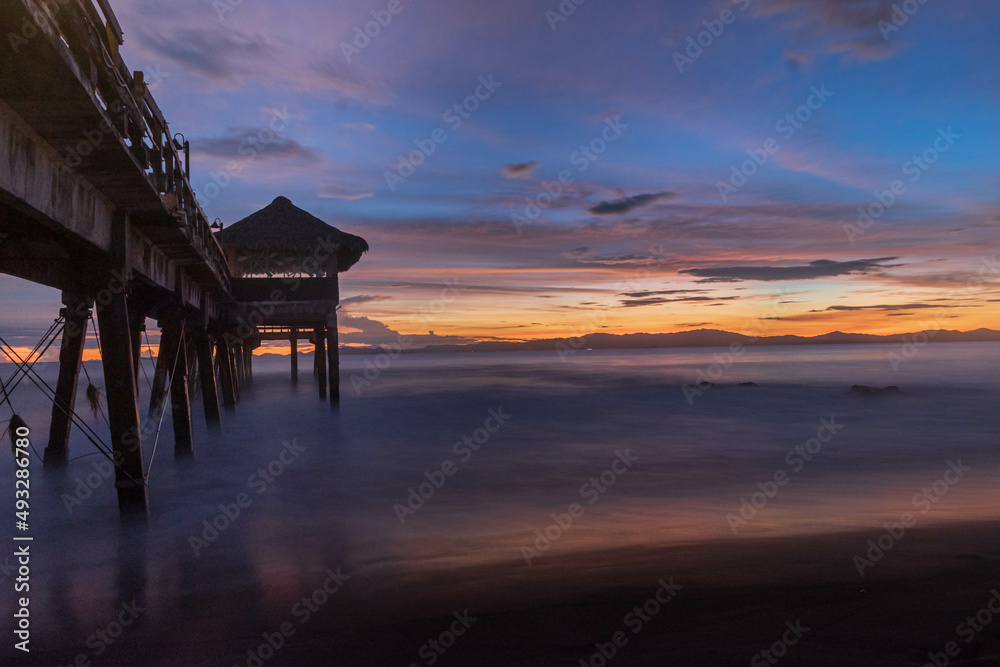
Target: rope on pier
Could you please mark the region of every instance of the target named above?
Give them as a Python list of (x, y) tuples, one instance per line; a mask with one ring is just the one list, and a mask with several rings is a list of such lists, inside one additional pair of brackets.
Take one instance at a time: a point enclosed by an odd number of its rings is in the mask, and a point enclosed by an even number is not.
[[(18, 366), (15, 375), (20, 373), (22, 377), (27, 377), (57, 407), (63, 411), (91, 442), (116, 468), (121, 468), (115, 461), (113, 454), (97, 433), (73, 410), (68, 412), (56, 399), (56, 393), (51, 387), (34, 369), (34, 365), (45, 353), (54, 342), (58, 335), (58, 331), (39, 354), (31, 359), (44, 340), (40, 341), (28, 358), (30, 361), (21, 358), (14, 348), (0, 334), (0, 350)], [(64, 325), (61, 316), (50, 329), (50, 333), (57, 328), (61, 331)], [(133, 482), (138, 482), (131, 474), (122, 469), (126, 476)], [(35, 455), (39, 456), (36, 450)]]
[[(29, 370), (47, 351), (61, 332), (64, 325), (63, 318), (59, 316), (31, 351), (28, 356), (28, 360), (32, 360), (28, 367)], [(5, 353), (18, 367), (4, 385), (4, 401), (0, 401), (0, 405), (7, 401), (13, 411), (13, 406), (10, 402), (8, 394), (13, 392), (27, 374), (27, 370), (22, 371), (22, 368), (15, 361), (13, 356)], [(52, 337), (43, 351), (38, 355), (38, 351), (41, 346), (51, 335)], [(12, 386), (11, 383), (17, 376), (17, 380)]]
[[(99, 409), (106, 424), (110, 431), (110, 422), (100, 402), (100, 389), (94, 385), (84, 362), (81, 366), (88, 381), (87, 396), (88, 402), (95, 417)], [(96, 322), (91, 312), (90, 319), (93, 325), (93, 331), (99, 350), (100, 348), (100, 340)]]
[[(22, 371), (22, 366), (15, 363), (18, 368), (5, 383), (0, 377), (0, 387), (2, 387), (3, 399), (0, 404), (7, 403), (11, 410), (12, 415), (8, 422), (7, 428), (0, 437), (0, 441), (9, 431), (13, 442), (14, 435), (18, 427), (27, 425), (17, 413), (11, 400), (10, 395), (26, 375), (28, 371)], [(64, 324), (61, 315), (54, 322), (28, 355), (29, 364), (28, 370), (32, 369), (33, 365), (44, 356), (61, 331)], [(36, 457), (41, 459), (33, 443), (29, 443)], [(49, 341), (43, 350), (39, 352), (42, 342)], [(13, 357), (8, 354), (4, 354), (14, 362)], [(16, 376), (18, 381), (13, 382)]]
[[(144, 326), (143, 333), (145, 339), (148, 356), (151, 363), (155, 368), (155, 359), (153, 355), (151, 346), (147, 332)], [(142, 361), (140, 357), (140, 367), (142, 367), (143, 373), (146, 379), (148, 387), (152, 390), (152, 382), (145, 367), (142, 365)]]
[[(149, 475), (151, 471), (151, 465), (155, 456), (156, 451), (161, 430), (162, 423), (165, 412), (161, 405), (160, 413), (150, 458), (145, 467), (144, 480), (148, 484)], [(183, 334), (179, 342), (178, 347), (172, 367), (167, 387), (170, 387), (174, 381), (178, 361), (186, 343)]]

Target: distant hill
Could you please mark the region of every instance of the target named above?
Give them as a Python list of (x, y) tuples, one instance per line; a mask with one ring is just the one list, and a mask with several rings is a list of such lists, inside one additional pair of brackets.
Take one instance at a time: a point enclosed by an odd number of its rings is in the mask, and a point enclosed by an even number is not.
[[(835, 344), (901, 343), (927, 340), (931, 342), (1000, 342), (1000, 331), (983, 328), (972, 331), (932, 330), (902, 334), (882, 335), (836, 332), (810, 337), (792, 335), (755, 337), (720, 330), (702, 329), (684, 332), (620, 334), (594, 333), (577, 338), (557, 338), (510, 342), (484, 342), (460, 345), (435, 345), (403, 350), (407, 353), (499, 352), (514, 351), (541, 351), (557, 349), (631, 349), (705, 347), (727, 347), (738, 342), (744, 346)], [(369, 354), (385, 351), (381, 346), (342, 348), (341, 354)]]

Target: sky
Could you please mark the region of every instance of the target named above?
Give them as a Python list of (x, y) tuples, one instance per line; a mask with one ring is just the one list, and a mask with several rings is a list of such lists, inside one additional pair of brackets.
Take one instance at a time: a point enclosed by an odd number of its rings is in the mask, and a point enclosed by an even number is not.
[[(932, 329), (999, 328), (1000, 268), (998, 264), (1000, 103), (1000, 5), (989, 0), (892, 2), (876, 0), (561, 1), (409, 0), (346, 2), (311, 0), (111, 0), (124, 31), (123, 57), (131, 69), (143, 70), (172, 129), (191, 141), (192, 181), (207, 215), (231, 225), (281, 196), (343, 230), (366, 238), (372, 250), (342, 278), (341, 341), (351, 345), (392, 343), (407, 335), (414, 344), (560, 337), (598, 331), (617, 333), (682, 331), (700, 328), (806, 335), (843, 331), (883, 334)], [(4, 277), (0, 302), (19, 326), (47, 327), (59, 305), (57, 293)]]

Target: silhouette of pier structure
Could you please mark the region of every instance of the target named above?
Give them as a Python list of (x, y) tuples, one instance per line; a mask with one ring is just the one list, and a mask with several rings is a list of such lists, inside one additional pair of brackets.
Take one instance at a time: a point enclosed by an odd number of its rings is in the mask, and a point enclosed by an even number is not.
[[(339, 369), (336, 312), (339, 300), (338, 273), (348, 270), (368, 248), (363, 239), (338, 231), (279, 197), (270, 206), (227, 229), (212, 228), (190, 185), (189, 143), (173, 136), (142, 72), (129, 72), (118, 52), (124, 36), (107, 0), (2, 0), (0, 14), (0, 272), (61, 290), (63, 306), (50, 334), (61, 337), (58, 380), (50, 395), (54, 404), (44, 463), (57, 468), (68, 460), (71, 426), (84, 427), (74, 413), (88, 327), (98, 328), (110, 430), (110, 445), (101, 450), (114, 461), (119, 505), (123, 513), (147, 510), (143, 446), (170, 400), (177, 457), (194, 454), (189, 398), (198, 383), (210, 432), (220, 428), (223, 412), (236, 410), (242, 385), (252, 380), (252, 351), (263, 341), (285, 334), (290, 341), (306, 337), (316, 345), (320, 393), (335, 405), (339, 399)], [(138, 385), (142, 339), (147, 317), (157, 321), (161, 334), (146, 421), (140, 419)], [(39, 382), (30, 365), (39, 357), (22, 358), (6, 343), (2, 351), (19, 364), (19, 374)]]

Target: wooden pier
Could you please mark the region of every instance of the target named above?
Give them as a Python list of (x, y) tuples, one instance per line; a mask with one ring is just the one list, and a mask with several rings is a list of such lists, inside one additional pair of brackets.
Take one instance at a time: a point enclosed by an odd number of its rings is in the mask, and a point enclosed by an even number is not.
[[(0, 11), (0, 151), (0, 271), (60, 290), (64, 307), (58, 315), (60, 377), (52, 391), (52, 421), (44, 457), (46, 466), (60, 466), (68, 460), (85, 340), (95, 325), (99, 333), (110, 431), (109, 457), (114, 460), (121, 512), (144, 512), (147, 506), (143, 446), (155, 430), (169, 399), (175, 437), (174, 456), (191, 457), (195, 452), (189, 404), (191, 393), (200, 392), (210, 433), (221, 428), (223, 415), (236, 412), (242, 387), (253, 379), (252, 350), (281, 331), (289, 341), (308, 340), (316, 346), (317, 359), (330, 357), (320, 368), (319, 394), (335, 403), (340, 399), (336, 312), (339, 301), (338, 273), (348, 270), (369, 247), (363, 240), (326, 225), (280, 197), (260, 213), (269, 220), (286, 215), (301, 233), (285, 251), (297, 256), (298, 263), (286, 261), (279, 273), (241, 259), (260, 245), (252, 232), (254, 215), (222, 232), (210, 224), (190, 184), (188, 144), (174, 138), (141, 73), (129, 71), (118, 54), (123, 35), (107, 0), (63, 2), (39, 0), (3, 0)], [(143, 421), (138, 402), (139, 362), (147, 317), (156, 320), (161, 332), (151, 399)], [(297, 378), (297, 359), (293, 342), (292, 375)]]

